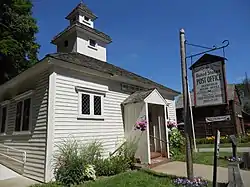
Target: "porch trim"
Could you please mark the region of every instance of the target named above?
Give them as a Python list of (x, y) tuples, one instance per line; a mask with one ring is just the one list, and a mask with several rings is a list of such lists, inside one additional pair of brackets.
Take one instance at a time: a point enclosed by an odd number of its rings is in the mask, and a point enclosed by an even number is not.
[(147, 142), (148, 150), (147, 148), (148, 154), (148, 164), (151, 164), (150, 147), (150, 142), (149, 127), (149, 123), (148, 108), (148, 104), (149, 103), (145, 102), (145, 106), (146, 120), (148, 125), (147, 126), (147, 131), (146, 129), (147, 137)]
[[(167, 125), (165, 129), (166, 129), (166, 134), (167, 148), (167, 157), (170, 158), (170, 153), (169, 146), (170, 148), (169, 143), (169, 136), (168, 135), (169, 131)], [(166, 107), (164, 107), (164, 112), (165, 116), (164, 114), (165, 122), (166, 123), (167, 123), (167, 119), (168, 121), (166, 114), (167, 110), (166, 112)]]

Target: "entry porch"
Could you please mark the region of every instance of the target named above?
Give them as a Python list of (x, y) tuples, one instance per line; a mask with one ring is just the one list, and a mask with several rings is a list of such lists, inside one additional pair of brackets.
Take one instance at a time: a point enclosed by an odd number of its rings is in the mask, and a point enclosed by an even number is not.
[[(142, 164), (152, 164), (163, 161), (162, 160), (170, 158), (169, 149), (168, 133), (168, 129), (166, 125), (168, 115), (166, 115), (168, 105), (166, 101), (162, 96), (157, 89), (148, 89), (150, 90), (140, 91), (136, 92), (131, 95), (122, 103), (123, 109), (123, 113), (125, 134), (125, 138), (130, 141), (133, 140), (138, 142), (138, 148), (136, 153), (136, 157), (140, 160)], [(146, 125), (140, 128), (141, 123), (142, 124)]]

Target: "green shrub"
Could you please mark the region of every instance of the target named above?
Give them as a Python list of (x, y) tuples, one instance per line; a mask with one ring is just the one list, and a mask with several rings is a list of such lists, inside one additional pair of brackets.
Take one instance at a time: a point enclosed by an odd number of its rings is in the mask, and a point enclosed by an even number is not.
[[(84, 183), (83, 182), (88, 180), (95, 179), (95, 176), (92, 175), (96, 173), (91, 170), (88, 169), (91, 168), (91, 164), (93, 164), (100, 156), (101, 149), (100, 145), (95, 142), (89, 144), (84, 146), (79, 145), (77, 140), (73, 138), (68, 138), (59, 145), (57, 146), (58, 148), (55, 154), (54, 155), (54, 172), (56, 181), (63, 184), (67, 186)], [(90, 172), (91, 173), (86, 173), (86, 171)]]
[(239, 143), (246, 143), (250, 142), (250, 136), (243, 136), (238, 138)]
[(56, 181), (62, 184), (67, 186), (80, 184), (88, 180), (92, 180), (96, 178), (96, 176), (106, 176), (115, 175), (126, 171), (134, 166), (135, 157), (135, 153), (137, 148), (137, 142), (133, 141), (127, 141), (118, 149), (114, 155), (107, 158), (102, 158), (101, 154), (103, 150), (101, 143), (95, 141), (91, 143), (82, 145), (78, 143), (78, 141), (73, 138), (68, 138), (56, 147), (59, 147), (54, 155), (54, 172)]
[(126, 141), (117, 151), (115, 154), (105, 159), (99, 160), (99, 163), (96, 165), (99, 167), (96, 167), (96, 172), (98, 176), (109, 176), (118, 174), (134, 168), (135, 158), (135, 153), (137, 149), (137, 142), (135, 141)]
[(183, 152), (185, 143), (184, 138), (180, 132), (177, 128), (172, 128), (171, 130), (169, 139), (170, 143), (170, 152), (172, 157), (174, 157), (182, 153)]

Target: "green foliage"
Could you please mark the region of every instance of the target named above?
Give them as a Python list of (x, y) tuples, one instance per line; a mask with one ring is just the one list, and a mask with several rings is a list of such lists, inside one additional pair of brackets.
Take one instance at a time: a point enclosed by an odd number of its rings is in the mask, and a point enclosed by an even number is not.
[(50, 183), (40, 184), (36, 184), (29, 186), (32, 187), (59, 187), (63, 186), (58, 183), (54, 182), (48, 182)]
[(40, 46), (36, 41), (35, 34), (39, 31), (35, 20), (32, 16), (32, 2), (29, 0), (1, 0), (0, 3), (0, 65), (1, 63), (0, 72), (0, 84), (4, 83), (4, 82), (30, 67), (37, 62), (37, 56), (38, 50)]
[[(84, 146), (79, 145), (78, 141), (73, 138), (69, 138), (61, 143), (61, 144), (57, 146), (58, 148), (54, 156), (54, 172), (56, 181), (63, 184), (67, 186), (84, 183), (83, 182), (88, 180), (95, 179), (95, 176), (92, 175), (96, 173), (92, 170), (91, 164), (95, 162), (100, 158), (101, 150), (101, 144), (94, 142)], [(91, 178), (88, 176), (92, 176)], [(88, 171), (88, 173), (85, 172)]]
[[(197, 138), (196, 141), (197, 144), (214, 144), (215, 138), (214, 136), (210, 137), (202, 138)], [(250, 142), (250, 136), (246, 135), (247, 136), (241, 136), (237, 137), (237, 142), (240, 143), (246, 143)], [(230, 140), (231, 139), (227, 136), (221, 136), (220, 140), (220, 144), (226, 144), (231, 143)]]
[(137, 142), (135, 141), (126, 141), (118, 150), (115, 155), (114, 155), (102, 160), (98, 163), (98, 167), (96, 167), (96, 171), (98, 176), (109, 176), (114, 175), (127, 171), (128, 169), (132, 169), (134, 168), (135, 158), (135, 153), (137, 149)]
[(184, 149), (184, 145), (185, 143), (184, 138), (181, 133), (177, 128), (172, 128), (172, 130), (171, 130), (169, 139), (170, 143), (170, 152), (172, 157), (174, 157), (182, 153)]
[(85, 182), (85, 181), (94, 179), (98, 176), (106, 176), (115, 175), (124, 172), (133, 167), (134, 162), (135, 158), (135, 152), (137, 148), (137, 144), (134, 142), (125, 142), (118, 150), (114, 155), (107, 158), (102, 158), (101, 154), (103, 150), (101, 143), (95, 141), (89, 144), (80, 145), (78, 141), (73, 138), (69, 138), (58, 145), (58, 149), (54, 155), (54, 172), (56, 181), (63, 184), (67, 186), (80, 184)]

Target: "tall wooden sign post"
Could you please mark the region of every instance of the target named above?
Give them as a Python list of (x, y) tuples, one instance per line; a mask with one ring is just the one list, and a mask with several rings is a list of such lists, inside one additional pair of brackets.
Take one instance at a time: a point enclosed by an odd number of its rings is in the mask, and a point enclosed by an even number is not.
[(192, 180), (194, 176), (193, 175), (193, 164), (192, 155), (191, 136), (191, 129), (189, 105), (188, 92), (187, 73), (186, 55), (185, 44), (185, 34), (184, 29), (181, 29), (180, 32), (180, 45), (181, 63), (181, 67), (182, 81), (183, 93), (184, 113), (184, 125), (185, 129), (186, 149), (186, 161), (187, 167), (186, 165), (187, 171), (187, 175), (188, 179)]
[(213, 174), (213, 187), (217, 187), (217, 163), (219, 155), (220, 138), (220, 131), (218, 130), (217, 129), (216, 134), (214, 146), (214, 159)]

